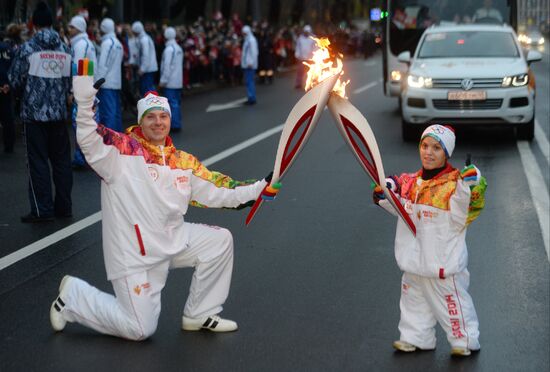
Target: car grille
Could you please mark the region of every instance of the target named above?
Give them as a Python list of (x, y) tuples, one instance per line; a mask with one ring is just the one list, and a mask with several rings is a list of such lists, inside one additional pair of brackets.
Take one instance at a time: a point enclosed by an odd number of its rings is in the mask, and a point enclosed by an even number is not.
[(472, 100), (455, 100), (437, 99), (432, 100), (433, 105), (436, 109), (443, 110), (492, 110), (499, 109), (502, 105), (503, 100), (501, 99)]
[[(500, 88), (502, 85), (502, 78), (489, 78), (485, 79), (470, 79), (474, 82), (472, 90), (473, 89), (496, 88)], [(461, 83), (463, 79), (432, 79), (432, 88), (458, 89), (462, 89)]]

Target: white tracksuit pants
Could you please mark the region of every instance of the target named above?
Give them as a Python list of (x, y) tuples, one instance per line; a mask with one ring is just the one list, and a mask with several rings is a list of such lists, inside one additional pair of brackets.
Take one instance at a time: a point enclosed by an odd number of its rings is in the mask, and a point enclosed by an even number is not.
[(229, 293), (233, 262), (233, 241), (231, 233), (227, 229), (197, 224), (186, 223), (186, 228), (190, 229), (190, 238), (188, 246), (184, 247), (181, 252), (171, 260), (163, 262), (145, 271), (118, 279), (112, 280), (115, 296), (102, 292), (84, 281), (76, 278), (68, 282), (62, 300), (66, 303), (61, 315), (68, 321), (79, 323), (102, 333), (133, 340), (144, 340), (155, 332), (161, 308), (161, 292), (165, 285), (169, 269), (185, 267), (195, 267), (189, 294), (183, 313), (186, 317), (199, 318), (219, 313)]
[(422, 349), (434, 349), (436, 345), (435, 327), (437, 321), (446, 332), (448, 341), (452, 347), (461, 347), (476, 350), (480, 349), (479, 338), (478, 321), (472, 299), (467, 291), (469, 284), (469, 274), (467, 270), (444, 279), (424, 277), (404, 272), (402, 280), (400, 306), (401, 316), (399, 324), (400, 340), (405, 341)]

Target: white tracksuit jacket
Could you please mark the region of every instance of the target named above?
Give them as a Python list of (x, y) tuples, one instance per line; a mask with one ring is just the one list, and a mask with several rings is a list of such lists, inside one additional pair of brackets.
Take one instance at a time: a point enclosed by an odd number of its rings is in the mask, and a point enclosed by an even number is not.
[(166, 44), (162, 57), (161, 66), (160, 84), (163, 84), (166, 88), (173, 89), (181, 89), (183, 86), (183, 53), (182, 49), (175, 40), (168, 40)]
[(253, 34), (249, 34), (249, 35), (245, 37), (242, 49), (241, 62), (241, 68), (248, 68), (249, 65), (253, 69), (257, 69), (258, 65), (258, 46), (257, 41)]
[(107, 33), (102, 38), (101, 49), (95, 75), (95, 79), (105, 78), (105, 82), (101, 88), (108, 89), (121, 90), (121, 65), (123, 57), (123, 51), (122, 46), (116, 37), (115, 33)]
[(73, 61), (77, 61), (81, 59), (87, 58), (92, 61), (96, 65), (97, 60), (95, 47), (88, 37), (86, 33), (82, 32), (71, 38), (71, 52)]
[[(400, 185), (399, 199), (415, 224), (417, 234), (415, 238), (401, 218), (398, 221), (395, 242), (395, 254), (400, 270), (425, 277), (442, 278), (461, 272), (466, 269), (468, 257), (465, 239), (467, 225), (477, 218), (483, 206), (483, 191), (478, 188), (483, 186), (484, 182), (472, 190), (461, 179), (459, 170), (452, 168), (449, 163), (446, 169), (432, 179), (424, 181), (420, 176), (420, 172), (409, 174), (403, 174), (398, 178)], [(391, 213), (396, 214), (387, 200), (383, 200), (378, 204)]]
[[(468, 292), (469, 276), (467, 269), (467, 249), (465, 241), (466, 228), (479, 214), (484, 205), (485, 180), (481, 177), (480, 184), (471, 189), (462, 179), (459, 171), (448, 164), (444, 170), (430, 180), (422, 180), (420, 171), (413, 174), (402, 174), (398, 179), (399, 186), (397, 192), (401, 202), (415, 224), (417, 234), (415, 238), (403, 221), (398, 220), (395, 242), (395, 256), (400, 269), (404, 272), (401, 284), (400, 310), (401, 314), (399, 323), (400, 339), (423, 349), (433, 349), (437, 345), (434, 326), (436, 321), (442, 326), (452, 347), (456, 347), (479, 350), (479, 325), (472, 299)], [(379, 205), (390, 212), (396, 214), (387, 200), (380, 200)]]
[(158, 71), (158, 66), (156, 56), (156, 52), (154, 43), (151, 37), (143, 30), (138, 36), (138, 42), (137, 44), (139, 51), (138, 65), (140, 70), (145, 73), (154, 72)]
[(102, 179), (101, 187), (102, 223), (104, 257), (108, 278), (112, 280), (146, 270), (163, 261), (168, 260), (185, 247), (190, 234), (184, 227), (184, 216), (190, 203), (207, 207), (224, 207), (233, 208), (256, 198), (267, 184), (264, 180), (251, 183), (235, 181), (222, 174), (210, 171), (192, 155), (175, 149), (169, 136), (164, 147), (151, 145), (144, 139), (140, 128), (136, 126), (127, 129), (127, 134), (118, 133), (96, 123), (93, 118), (92, 103), (80, 104), (77, 115), (77, 140), (88, 163)]
[(308, 36), (301, 34), (296, 41), (295, 56), (298, 60), (303, 61), (311, 59), (315, 50), (317, 49), (316, 42)]

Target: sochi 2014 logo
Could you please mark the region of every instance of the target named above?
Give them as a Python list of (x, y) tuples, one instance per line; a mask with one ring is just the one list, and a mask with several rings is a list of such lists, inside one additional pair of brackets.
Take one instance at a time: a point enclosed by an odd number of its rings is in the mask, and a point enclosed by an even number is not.
[(160, 106), (164, 105), (166, 100), (161, 97), (155, 97), (157, 96), (146, 99), (146, 102), (148, 106)]
[(41, 66), (43, 70), (49, 73), (60, 74), (64, 67), (65, 66), (63, 61), (48, 59), (50, 60), (46, 60), (42, 61)]
[(432, 128), (432, 132), (438, 134), (444, 134), (446, 129), (445, 127), (438, 125), (434, 125)]

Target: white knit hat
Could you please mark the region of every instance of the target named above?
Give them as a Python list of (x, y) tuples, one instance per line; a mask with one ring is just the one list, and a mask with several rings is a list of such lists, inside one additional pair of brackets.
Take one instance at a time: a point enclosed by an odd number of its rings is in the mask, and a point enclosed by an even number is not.
[(167, 27), (165, 31), (164, 32), (164, 36), (166, 40), (172, 40), (176, 38), (176, 32), (174, 28), (172, 27)]
[(137, 104), (138, 114), (137, 119), (137, 123), (140, 124), (142, 118), (148, 111), (155, 110), (161, 110), (167, 112), (171, 117), (171, 112), (169, 104), (167, 98), (157, 95), (159, 93), (152, 91), (146, 93), (145, 97), (139, 100)]
[(141, 21), (135, 21), (132, 25), (131, 29), (134, 34), (139, 34), (144, 31), (144, 27)]
[(115, 30), (115, 25), (114, 21), (110, 18), (107, 18), (103, 19), (100, 25), (100, 29), (104, 34), (113, 33)]
[(77, 15), (72, 18), (69, 24), (69, 26), (71, 26), (81, 32), (86, 32), (87, 25), (85, 20), (83, 16)]
[(456, 138), (453, 127), (436, 124), (428, 127), (422, 134), (420, 142), (426, 137), (428, 136), (433, 138), (439, 142), (443, 148), (448, 159), (451, 157), (455, 147), (455, 142)]

